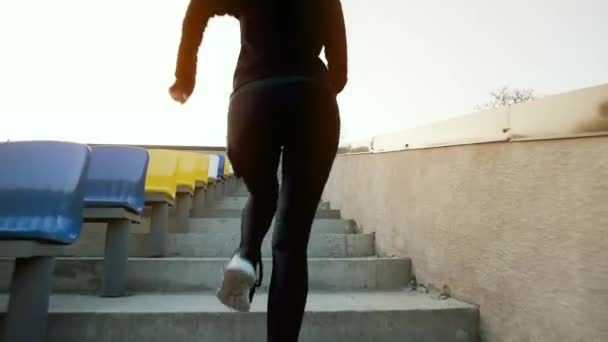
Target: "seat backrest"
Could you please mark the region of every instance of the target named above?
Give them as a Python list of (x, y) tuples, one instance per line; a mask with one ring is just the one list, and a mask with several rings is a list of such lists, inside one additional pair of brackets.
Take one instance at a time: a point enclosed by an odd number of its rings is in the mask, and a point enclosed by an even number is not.
[(87, 180), (85, 199), (85, 206), (92, 207), (117, 207), (126, 209), (139, 214), (143, 211), (145, 183), (149, 160), (149, 155), (147, 150), (138, 147), (118, 146), (99, 146), (92, 148), (90, 165)]
[(45, 141), (28, 141), (26, 142), (12, 142), (0, 144), (0, 239), (21, 239), (45, 241), (63, 244), (68, 244), (77, 239), (81, 231), (83, 214), (85, 186), (90, 157), (90, 148), (86, 145), (67, 142)]
[(224, 172), (224, 176), (227, 177), (233, 174), (232, 167), (232, 166), (229, 159), (227, 158), (225, 159)]
[(195, 175), (196, 182), (201, 182), (206, 185), (208, 181), (209, 175), (209, 158), (207, 154), (199, 153), (195, 153), (196, 166)]
[(219, 156), (215, 155), (209, 155), (209, 178), (216, 179), (218, 179), (219, 163)]
[(165, 195), (172, 199), (175, 199), (177, 184), (178, 152), (174, 151), (161, 149), (149, 149), (149, 161), (145, 186), (145, 192)]
[(226, 157), (223, 155), (218, 155), (219, 159), (218, 168), (218, 178), (222, 178), (224, 177), (225, 163)]
[(195, 189), (196, 179), (196, 173), (197, 161), (196, 156), (193, 152), (183, 151), (176, 151), (179, 159), (178, 163), (177, 176), (177, 182), (179, 187), (185, 187), (188, 189), (193, 191)]

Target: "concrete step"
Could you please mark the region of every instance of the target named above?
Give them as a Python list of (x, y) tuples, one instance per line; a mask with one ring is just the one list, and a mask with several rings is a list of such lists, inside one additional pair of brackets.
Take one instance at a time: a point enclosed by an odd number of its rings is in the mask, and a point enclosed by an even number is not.
[[(207, 233), (211, 234), (232, 233), (240, 232), (241, 228), (241, 220), (239, 216), (238, 218), (192, 218), (190, 222), (190, 233)], [(319, 234), (347, 234), (354, 233), (356, 229), (356, 225), (353, 220), (331, 219), (317, 219), (313, 221), (312, 235)], [(133, 232), (149, 232), (150, 228), (150, 219), (144, 218), (141, 224), (133, 225)], [(101, 224), (90, 224), (88, 223), (84, 225), (84, 230), (92, 230), (103, 231), (105, 226)]]
[[(192, 293), (179, 295), (157, 294), (138, 294), (130, 297), (113, 299), (90, 296), (66, 295), (53, 295), (50, 302), (49, 327), (49, 342), (164, 342), (168, 341), (191, 342), (207, 341), (220, 342), (266, 342), (266, 294), (258, 293), (253, 303), (252, 312), (246, 314), (230, 312), (218, 302), (213, 293)], [(478, 342), (479, 311), (477, 307), (451, 299), (435, 300), (421, 293), (400, 291), (396, 292), (362, 293), (310, 293), (300, 338), (300, 342), (323, 342), (327, 341), (346, 342)], [(0, 330), (7, 303), (7, 296), (0, 296)]]
[[(240, 209), (244, 208), (247, 202), (248, 197), (244, 196), (227, 196), (221, 200), (208, 203), (211, 208), (222, 209)], [(329, 203), (319, 203), (319, 210), (329, 210), (330, 208)]]
[(229, 194), (232, 196), (246, 197), (249, 196), (249, 193), (246, 188), (241, 188), (234, 192), (235, 193)]
[[(202, 218), (240, 218), (242, 213), (242, 209), (223, 209), (209, 208), (204, 210), (203, 210), (201, 214), (196, 217)], [(341, 215), (339, 210), (318, 210), (316, 213), (316, 219), (340, 219)]]
[[(128, 290), (140, 292), (173, 292), (214, 290), (218, 288), (221, 280), (221, 274), (228, 261), (228, 258), (130, 258), (128, 268)], [(316, 290), (400, 289), (406, 286), (410, 279), (410, 260), (406, 258), (315, 258), (309, 260), (309, 268), (310, 288)], [(65, 293), (94, 293), (99, 285), (103, 262), (103, 258), (57, 258), (54, 274), (54, 291)], [(7, 292), (13, 265), (13, 259), (0, 259), (0, 292)], [(264, 268), (265, 274), (263, 288), (267, 288), (272, 270), (271, 260), (264, 258)]]
[[(173, 256), (192, 257), (215, 257), (227, 258), (232, 256), (240, 241), (240, 232), (236, 230), (228, 230), (218, 233), (169, 234), (168, 253)], [(310, 239), (308, 251), (309, 257), (319, 258), (369, 257), (375, 255), (374, 234), (313, 234)], [(65, 256), (104, 256), (105, 230), (85, 230), (76, 243), (65, 248)], [(130, 255), (137, 257), (153, 256), (150, 249), (151, 242), (149, 234), (133, 233), (130, 237)], [(264, 257), (271, 257), (271, 236), (266, 237), (262, 251)]]

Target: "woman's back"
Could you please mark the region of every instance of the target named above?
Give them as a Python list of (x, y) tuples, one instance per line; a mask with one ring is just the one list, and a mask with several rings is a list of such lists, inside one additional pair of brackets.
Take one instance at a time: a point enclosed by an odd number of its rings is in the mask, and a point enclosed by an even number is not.
[(321, 74), (325, 71), (325, 67), (319, 58), (324, 42), (323, 22), (326, 15), (325, 6), (320, 6), (325, 2), (316, 0), (303, 1), (258, 0), (242, 7), (238, 15), (241, 25), (241, 51), (235, 77), (235, 86), (255, 79), (276, 76), (289, 76), (293, 75), (312, 76)]
[(230, 15), (239, 19), (241, 27), (241, 50), (234, 78), (234, 89), (246, 83), (262, 78), (291, 76), (318, 77), (326, 77), (327, 69), (319, 57), (323, 47), (325, 47), (329, 68), (329, 78), (338, 92), (342, 90), (346, 81), (346, 43), (343, 16), (339, 0), (191, 0), (184, 22), (176, 75), (178, 79), (193, 79), (196, 65), (196, 54), (202, 38), (202, 33), (208, 19), (215, 15)]

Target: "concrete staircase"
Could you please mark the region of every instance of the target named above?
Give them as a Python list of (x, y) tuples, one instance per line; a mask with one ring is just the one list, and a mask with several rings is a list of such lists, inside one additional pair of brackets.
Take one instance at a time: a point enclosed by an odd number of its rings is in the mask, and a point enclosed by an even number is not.
[[(148, 222), (144, 222), (133, 230), (129, 266), (129, 296), (121, 298), (99, 298), (95, 293), (100, 280), (103, 250), (104, 230), (87, 224), (79, 242), (66, 249), (66, 257), (58, 259), (55, 270), (53, 295), (50, 309), (49, 342), (110, 342), (133, 341), (158, 342), (162, 341), (265, 342), (266, 293), (271, 270), (269, 236), (263, 250), (266, 275), (262, 290), (254, 300), (252, 312), (245, 314), (230, 312), (217, 301), (214, 294), (220, 282), (222, 269), (238, 244), (240, 233), (240, 211), (246, 199), (243, 191), (214, 204), (198, 218), (192, 218), (190, 234), (170, 234), (169, 258), (148, 258)], [(300, 342), (338, 341), (395, 342), (424, 341), (429, 342), (478, 341), (478, 307), (448, 299), (441, 299), (407, 288), (410, 281), (410, 260), (406, 258), (384, 258), (376, 256), (373, 234), (357, 234), (354, 221), (340, 219), (340, 213), (323, 204), (319, 208), (310, 244), (310, 294)], [(6, 293), (12, 261), (0, 260), (0, 292)], [(5, 311), (7, 297), (0, 294), (0, 313)]]

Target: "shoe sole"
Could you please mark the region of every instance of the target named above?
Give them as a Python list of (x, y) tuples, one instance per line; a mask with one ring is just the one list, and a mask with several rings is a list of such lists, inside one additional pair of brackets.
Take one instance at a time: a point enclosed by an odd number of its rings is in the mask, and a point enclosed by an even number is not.
[(241, 312), (249, 312), (250, 309), (249, 294), (250, 289), (255, 285), (255, 278), (252, 278), (249, 274), (237, 269), (227, 269), (224, 273), (222, 284), (217, 293), (217, 297), (222, 304), (234, 310)]

